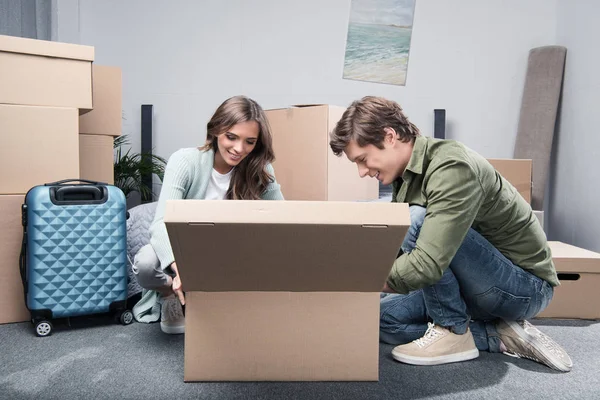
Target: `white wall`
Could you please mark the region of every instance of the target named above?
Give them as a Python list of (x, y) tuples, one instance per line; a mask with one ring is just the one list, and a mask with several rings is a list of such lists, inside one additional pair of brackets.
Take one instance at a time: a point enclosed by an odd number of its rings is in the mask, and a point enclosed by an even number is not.
[(411, 119), (427, 135), (433, 135), (433, 108), (446, 108), (448, 124), (447, 136), (464, 142), (487, 157), (512, 157), (528, 51), (534, 47), (553, 43), (556, 31), (556, 0), (417, 0), (406, 87), (342, 80), (342, 73), (350, 0), (219, 0), (187, 1), (137, 0), (56, 0), (58, 4), (57, 40), (96, 46), (96, 63), (121, 66), (123, 71), (124, 132), (131, 134), (135, 148), (139, 148), (140, 104), (155, 104), (155, 141), (157, 154), (167, 156), (180, 147), (198, 145), (204, 141), (206, 122), (219, 103), (231, 95), (245, 94), (254, 98), (266, 108), (302, 103), (327, 103), (345, 106), (364, 95), (382, 95), (400, 102)]
[(552, 163), (549, 209), (550, 225), (549, 237), (592, 250), (600, 251), (600, 215), (597, 210), (600, 203), (600, 190), (597, 186), (600, 182), (600, 122), (598, 108), (600, 104), (600, 77), (597, 67), (600, 63), (600, 49), (596, 43), (600, 35), (600, 2), (593, 0), (578, 0), (575, 8), (572, 0), (560, 0), (558, 4), (557, 35), (557, 44), (567, 46), (567, 53), (559, 129), (556, 137)]

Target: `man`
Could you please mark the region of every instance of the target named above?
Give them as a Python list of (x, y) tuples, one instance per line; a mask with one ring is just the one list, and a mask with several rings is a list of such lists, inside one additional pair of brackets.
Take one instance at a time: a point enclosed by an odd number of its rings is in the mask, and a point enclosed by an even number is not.
[(409, 121), (397, 103), (379, 97), (365, 97), (348, 108), (331, 134), (330, 147), (337, 156), (344, 152), (349, 160), (356, 163), (361, 177), (374, 177), (384, 184), (393, 184), (393, 202), (410, 204), (411, 226), (403, 242), (399, 256), (393, 265), (381, 296), (381, 340), (398, 345), (392, 352), (394, 359), (408, 364), (431, 365), (462, 361), (478, 357), (480, 351), (501, 352), (512, 356), (529, 358), (560, 371), (570, 371), (573, 363), (567, 353), (555, 342), (526, 321), (545, 309), (553, 296), (553, 288), (559, 284), (546, 237), (530, 206), (508, 182), (481, 156), (456, 141), (421, 137), (418, 128)]

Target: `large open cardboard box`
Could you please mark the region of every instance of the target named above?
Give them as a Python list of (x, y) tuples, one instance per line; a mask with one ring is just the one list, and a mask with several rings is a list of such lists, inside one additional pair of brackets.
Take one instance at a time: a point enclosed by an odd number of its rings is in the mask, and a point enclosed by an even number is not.
[(410, 223), (407, 204), (344, 202), (169, 200), (166, 205), (165, 221), (186, 296), (186, 321), (184, 381), (378, 381), (379, 347), (379, 295)]
[(43, 107), (29, 106), (7, 105), (0, 104), (0, 194), (24, 194), (34, 186), (64, 179), (79, 178), (79, 163), (78, 112), (76, 108)]
[(273, 165), (276, 177), (286, 200), (349, 201), (366, 201), (378, 199), (379, 191), (378, 180), (371, 178), (360, 178), (356, 165), (350, 162), (344, 155), (338, 157), (333, 154), (329, 146), (329, 134), (334, 128), (345, 110), (344, 108), (330, 105), (306, 105), (279, 109), (267, 110), (266, 114), (272, 131), (274, 151), (277, 157)]
[(550, 241), (549, 243), (555, 265), (561, 285), (555, 288), (553, 299), (548, 306), (538, 317), (561, 318), (600, 319), (600, 293), (598, 289), (600, 285), (600, 254), (557, 241)]
[(94, 47), (41, 40), (0, 35), (0, 103), (8, 104), (78, 108), (82, 114), (92, 109), (92, 63), (94, 59)]

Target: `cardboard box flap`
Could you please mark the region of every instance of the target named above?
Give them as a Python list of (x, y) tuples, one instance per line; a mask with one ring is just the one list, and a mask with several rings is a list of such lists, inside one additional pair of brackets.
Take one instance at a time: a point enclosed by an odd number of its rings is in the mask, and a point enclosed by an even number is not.
[(292, 111), (295, 109), (315, 108), (316, 107), (328, 107), (328, 105), (326, 104), (293, 104), (291, 105), (282, 107), (270, 108), (266, 111)]
[(295, 104), (290, 107), (297, 108), (301, 108), (320, 107), (326, 107), (329, 105), (325, 104), (316, 103), (314, 104)]
[(559, 273), (567, 273), (571, 272), (576, 273), (596, 273), (600, 274), (600, 254), (595, 252), (584, 249), (558, 241), (548, 241), (552, 253), (552, 257), (557, 271)]
[(217, 200), (171, 200), (167, 202), (165, 213), (165, 222), (193, 224), (200, 223), (283, 224), (374, 225), (402, 226), (410, 224), (410, 218), (407, 209), (407, 205), (395, 203), (373, 203), (333, 201), (324, 202), (316, 201), (245, 201), (225, 202)]
[(302, 292), (313, 291), (378, 292), (383, 286), (410, 223), (408, 205), (387, 203), (272, 201), (229, 201), (171, 200), (166, 203), (165, 221), (178, 268), (186, 291), (283, 291)]
[(88, 61), (94, 61), (94, 46), (89, 46), (49, 41), (10, 36), (0, 35), (0, 51), (35, 55), (51, 57)]

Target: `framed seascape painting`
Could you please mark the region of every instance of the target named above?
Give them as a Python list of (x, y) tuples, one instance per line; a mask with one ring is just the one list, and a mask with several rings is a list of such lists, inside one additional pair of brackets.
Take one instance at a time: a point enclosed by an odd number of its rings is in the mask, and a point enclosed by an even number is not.
[(405, 85), (407, 72), (412, 31), (413, 19), (416, 0), (351, 0), (351, 7), (348, 28), (344, 63), (343, 78), (347, 79), (397, 85)]

